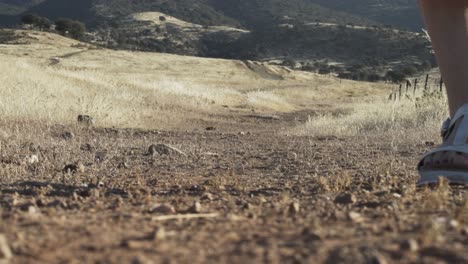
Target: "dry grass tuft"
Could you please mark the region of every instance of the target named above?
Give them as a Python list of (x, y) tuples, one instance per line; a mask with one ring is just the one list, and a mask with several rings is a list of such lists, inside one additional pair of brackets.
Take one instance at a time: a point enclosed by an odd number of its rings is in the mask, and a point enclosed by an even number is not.
[(344, 172), (338, 176), (319, 176), (316, 178), (316, 182), (320, 189), (326, 192), (334, 192), (334, 193), (348, 190), (352, 183), (353, 183), (352, 176), (350, 173)]
[(441, 177), (437, 185), (434, 189), (426, 188), (423, 193), (424, 194), (423, 205), (422, 205), (425, 210), (442, 210), (446, 208), (449, 202), (451, 195), (451, 188), (448, 181), (445, 178)]

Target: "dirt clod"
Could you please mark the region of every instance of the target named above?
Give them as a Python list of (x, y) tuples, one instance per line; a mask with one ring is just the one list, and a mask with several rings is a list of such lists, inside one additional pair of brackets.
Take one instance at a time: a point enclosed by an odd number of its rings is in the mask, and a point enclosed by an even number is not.
[(201, 200), (205, 200), (212, 201), (214, 199), (214, 195), (211, 193), (205, 193), (201, 196)]
[(24, 161), (28, 164), (34, 164), (39, 163), (39, 157), (40, 156), (32, 154), (34, 155), (29, 155), (25, 157)]
[(86, 144), (82, 144), (80, 147), (80, 150), (91, 152), (94, 151), (95, 147), (94, 149), (94, 146), (89, 143), (84, 143)]
[(201, 213), (202, 209), (202, 207), (200, 203), (201, 202), (194, 202), (194, 203), (188, 210), (189, 213), (194, 213), (196, 214)]
[(162, 214), (172, 214), (176, 213), (176, 211), (174, 207), (172, 205), (168, 204), (157, 204), (153, 206), (148, 210), (149, 213)]
[(165, 240), (167, 236), (167, 232), (165, 231), (164, 227), (160, 227), (155, 229), (152, 235), (153, 239), (158, 241)]
[(426, 141), (425, 140), (424, 145), (428, 147), (432, 147), (436, 145), (437, 144), (433, 141)]
[(288, 211), (290, 215), (295, 215), (299, 213), (300, 211), (300, 204), (297, 202), (292, 202), (289, 206)]
[(37, 207), (33, 206), (29, 206), (27, 210), (27, 211), (30, 215), (34, 215), (34, 214), (38, 213), (38, 211)]
[(74, 133), (70, 131), (67, 131), (63, 133), (62, 132), (61, 137), (66, 140), (70, 140), (74, 138), (75, 138), (75, 134)]
[(67, 164), (63, 169), (63, 172), (66, 173), (81, 173), (85, 172), (85, 167), (82, 163), (78, 162), (78, 163), (71, 164)]
[(357, 202), (357, 199), (355, 195), (354, 194), (346, 193), (342, 193), (337, 196), (334, 201), (339, 204), (353, 204)]
[(364, 221), (364, 220), (363, 216), (360, 213), (352, 211), (348, 213), (348, 219), (356, 223), (359, 223)]
[(400, 245), (400, 248), (403, 250), (412, 251), (410, 252), (415, 252), (419, 250), (419, 246), (418, 242), (414, 239), (406, 239), (408, 240), (404, 240)]
[(92, 117), (88, 115), (78, 115), (77, 120), (78, 123), (83, 125), (90, 126), (94, 126), (95, 124), (95, 119)]
[(129, 169), (130, 167), (129, 163), (124, 161), (125, 162), (121, 162), (118, 166), (119, 169)]
[(100, 189), (104, 188), (105, 185), (104, 182), (100, 181), (98, 181), (96, 185), (97, 188)]

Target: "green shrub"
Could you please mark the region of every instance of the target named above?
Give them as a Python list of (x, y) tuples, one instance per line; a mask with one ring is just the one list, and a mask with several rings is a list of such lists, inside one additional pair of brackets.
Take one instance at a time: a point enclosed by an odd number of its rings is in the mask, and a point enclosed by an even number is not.
[(39, 16), (34, 14), (27, 14), (20, 18), (22, 23), (27, 25), (31, 25), (42, 30), (50, 28), (52, 24), (48, 18)]
[(81, 39), (83, 38), (86, 31), (86, 27), (85, 26), (82, 22), (74, 20), (63, 18), (62, 19), (58, 19), (55, 23), (57, 31), (64, 35), (68, 35), (75, 39)]

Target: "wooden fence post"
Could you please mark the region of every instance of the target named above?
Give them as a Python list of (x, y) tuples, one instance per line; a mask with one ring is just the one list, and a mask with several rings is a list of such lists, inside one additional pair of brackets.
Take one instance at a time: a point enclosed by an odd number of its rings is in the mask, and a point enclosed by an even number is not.
[(399, 89), (399, 99), (401, 102), (402, 92), (402, 84), (400, 84)]
[(442, 77), (440, 79), (439, 86), (439, 90), (442, 94), (443, 90), (443, 82), (444, 84)]
[(413, 93), (413, 97), (415, 97), (416, 89), (417, 91), (418, 80), (416, 77), (414, 81)]
[(426, 75), (424, 90), (426, 91), (428, 87), (429, 74)]

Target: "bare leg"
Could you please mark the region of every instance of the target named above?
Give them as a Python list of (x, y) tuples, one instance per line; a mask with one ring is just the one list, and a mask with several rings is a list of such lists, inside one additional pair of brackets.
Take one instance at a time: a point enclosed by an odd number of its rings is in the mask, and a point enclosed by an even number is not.
[(419, 0), (422, 12), (432, 40), (433, 47), (436, 53), (436, 56), (447, 90), (450, 112), (452, 117), (460, 107), (468, 102), (468, 0)]

